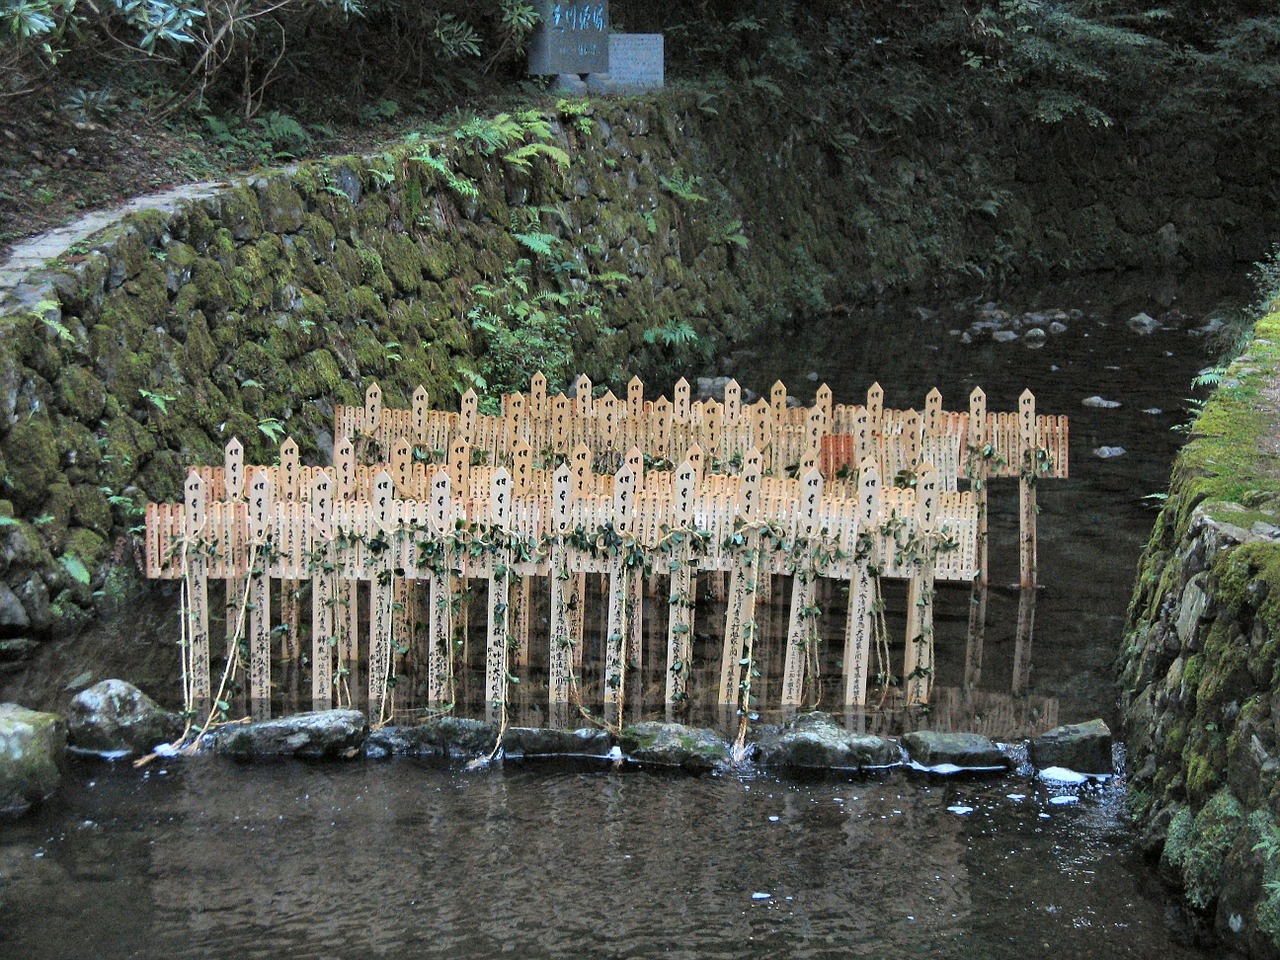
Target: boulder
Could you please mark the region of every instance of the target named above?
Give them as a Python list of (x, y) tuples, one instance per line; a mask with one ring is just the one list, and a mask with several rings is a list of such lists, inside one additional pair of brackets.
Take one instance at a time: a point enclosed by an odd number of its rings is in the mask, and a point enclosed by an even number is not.
[(1032, 740), (1030, 745), (1029, 758), (1037, 768), (1061, 767), (1087, 774), (1113, 774), (1111, 731), (1102, 719), (1095, 719), (1084, 723), (1059, 726)]
[(1160, 322), (1145, 312), (1141, 312), (1126, 320), (1126, 326), (1133, 332), (1140, 335), (1149, 335), (1160, 329)]
[(416, 726), (404, 726), (386, 727), (372, 733), (366, 746), (366, 754), (372, 757), (395, 755), (448, 757), (473, 757), (490, 753), (496, 744), (498, 732), (496, 727), (481, 720), (444, 716)]
[(903, 737), (903, 743), (913, 761), (927, 767), (939, 766), (947, 764), (962, 768), (1008, 768), (1011, 764), (1010, 760), (992, 740), (977, 734), (930, 731), (910, 732)]
[(726, 388), (731, 378), (727, 376), (720, 376), (716, 377), (696, 377), (696, 386), (698, 399), (705, 400), (715, 400), (720, 403), (724, 402)]
[(369, 733), (367, 719), (362, 712), (354, 710), (329, 710), (304, 713), (286, 717), (246, 724), (226, 726), (218, 731), (214, 744), (214, 752), (243, 759), (262, 757), (293, 757), (309, 759), (349, 759), (358, 756)]
[(54, 714), (39, 712), (11, 703), (0, 704), (0, 815), (21, 813), (51, 795), (58, 787), (60, 780), (59, 762), (66, 748), (66, 727), (62, 718)]
[(70, 703), (67, 722), (69, 742), (73, 748), (89, 752), (120, 754), (150, 752), (156, 745), (174, 740), (183, 733), (184, 724), (180, 716), (164, 709), (140, 690), (127, 682), (109, 678), (78, 693)]
[(503, 752), (508, 757), (561, 756), (607, 757), (613, 748), (612, 738), (607, 731), (601, 729), (585, 728), (574, 730), (565, 730), (549, 728), (509, 727), (503, 735)]
[(569, 96), (586, 96), (588, 92), (588, 85), (580, 76), (573, 74), (559, 74), (552, 85), (553, 91), (560, 95)]
[(656, 721), (645, 721), (623, 728), (618, 738), (620, 748), (628, 758), (641, 763), (676, 766), (691, 772), (706, 772), (726, 763), (730, 760), (729, 746), (712, 730)]
[(829, 714), (816, 712), (799, 715), (768, 731), (756, 743), (760, 763), (765, 766), (816, 769), (878, 767), (901, 763), (901, 750), (896, 742), (882, 737), (852, 733)]

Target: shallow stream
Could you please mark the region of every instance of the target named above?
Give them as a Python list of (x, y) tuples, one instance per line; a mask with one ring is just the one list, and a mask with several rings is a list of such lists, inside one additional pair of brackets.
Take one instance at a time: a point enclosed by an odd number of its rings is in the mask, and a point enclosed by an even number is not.
[[(1121, 780), (1090, 787), (1053, 785), (1020, 773), (1001, 778), (947, 778), (907, 770), (802, 780), (743, 770), (699, 778), (599, 765), (514, 762), (478, 770), (404, 760), (320, 767), (289, 763), (249, 767), (210, 757), (132, 766), (79, 761), (56, 799), (35, 816), (0, 827), (0, 958), (279, 958), (690, 957), (1133, 957), (1165, 960), (1210, 955), (1198, 948), (1124, 830)], [(938, 601), (938, 706), (918, 723), (972, 728), (1007, 739), (1098, 715), (1114, 721), (1112, 666), (1136, 563), (1154, 516), (1142, 497), (1164, 490), (1193, 376), (1212, 359), (1199, 328), (1212, 301), (1184, 291), (1177, 305), (1185, 319), (1144, 337), (1124, 323), (1139, 310), (1164, 317), (1171, 303), (1154, 282), (1007, 295), (1003, 302), (1015, 313), (1052, 308), (1081, 311), (1038, 347), (959, 336), (974, 320), (973, 305), (905, 304), (862, 316), (832, 316), (740, 351), (729, 372), (758, 393), (780, 378), (804, 401), (825, 380), (839, 402), (858, 402), (874, 379), (885, 387), (886, 405), (918, 408), (930, 387), (940, 387), (947, 409), (965, 409), (971, 388), (983, 386), (991, 410), (1011, 409), (1024, 387), (1035, 391), (1039, 411), (1072, 417), (1071, 479), (1041, 486), (1040, 580), (1030, 697), (1009, 698), (1016, 594), (993, 590), (981, 694), (965, 701), (952, 691), (962, 675), (968, 592), (945, 589)], [(993, 496), (993, 586), (1016, 580), (1016, 492)], [(1092, 395), (1120, 402), (1110, 410), (1081, 406)], [(1123, 446), (1125, 455), (1101, 460), (1093, 449)]]

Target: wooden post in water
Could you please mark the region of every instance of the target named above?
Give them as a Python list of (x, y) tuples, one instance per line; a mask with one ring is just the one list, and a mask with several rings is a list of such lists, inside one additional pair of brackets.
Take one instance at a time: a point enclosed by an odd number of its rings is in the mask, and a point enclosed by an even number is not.
[(879, 539), (877, 526), (880, 509), (880, 477), (876, 459), (869, 455), (860, 463), (857, 511), (857, 544), (850, 581), (846, 629), (846, 640), (843, 669), (845, 682), (843, 703), (846, 707), (865, 703), (871, 642), (874, 634), (874, 613), (872, 606), (875, 593), (875, 582), (871, 566), (881, 560), (875, 553), (875, 544)]
[(251, 715), (256, 719), (267, 719), (270, 715), (271, 677), (271, 615), (268, 567), (270, 546), (267, 541), (267, 534), (270, 524), (273, 493), (270, 477), (266, 469), (260, 469), (254, 476), (250, 485), (249, 522), (250, 542), (257, 547), (255, 567), (249, 571), (249, 615), (248, 642), (250, 654), (248, 668), (248, 693)]
[(204, 483), (194, 471), (188, 477), (185, 486), (187, 557), (185, 576), (187, 600), (186, 648), (183, 652), (185, 663), (186, 705), (198, 716), (205, 715), (211, 705), (212, 693), (211, 689), (207, 560), (202, 546), (207, 506)]
[[(368, 557), (372, 567), (370, 582), (370, 616), (368, 674), (369, 715), (382, 718), (389, 698), (389, 681), (393, 671), (393, 616), (394, 596), (392, 550), (388, 548)], [(376, 538), (387, 540), (392, 526), (392, 495), (394, 484), (389, 473), (383, 469), (375, 478), (374, 499), (368, 511), (367, 533), (370, 541)]]
[(514, 671), (527, 666), (529, 661), (529, 635), (531, 618), (532, 590), (532, 577), (525, 575), (519, 575), (513, 572), (514, 579), (511, 585), (511, 609), (509, 649), (509, 668)]
[(571, 687), (571, 675), (574, 669), (569, 604), (572, 590), (571, 581), (573, 574), (569, 567), (567, 537), (569, 532), (571, 479), (568, 464), (562, 464), (554, 471), (551, 528), (553, 539), (549, 574), (550, 590), (550, 622), (548, 680), (550, 706), (554, 709), (557, 705), (569, 703)]
[(810, 645), (818, 642), (812, 611), (819, 572), (814, 561), (812, 540), (818, 533), (823, 480), (817, 468), (811, 468), (801, 479), (800, 501), (796, 521), (796, 540), (805, 543), (809, 551), (806, 557), (798, 558), (793, 578), (792, 596), (782, 684), (781, 704), (784, 708), (799, 706), (803, 696), (805, 671)]
[[(574, 669), (577, 676), (582, 675), (585, 652), (584, 634), (585, 624), (585, 610), (587, 601), (585, 572), (577, 572), (573, 579), (569, 605)], [(579, 444), (572, 452), (569, 463), (571, 471), (572, 497), (574, 501), (579, 502), (593, 491), (592, 457), (589, 448), (584, 444)]]
[(754, 529), (758, 511), (762, 470), (759, 450), (751, 450), (746, 459), (737, 496), (737, 509), (742, 528), (733, 537), (741, 536), (740, 550), (732, 558), (723, 642), (718, 701), (722, 705), (740, 704), (744, 672), (749, 678), (752, 640), (755, 632), (756, 581), (758, 570), (758, 534)]
[(332, 518), (333, 504), (331, 480), (326, 472), (321, 471), (316, 474), (312, 485), (310, 509), (312, 543), (325, 545), (323, 549), (313, 549), (311, 577), (312, 587), (312, 650), (311, 654), (312, 706), (313, 710), (327, 710), (333, 705), (333, 665), (336, 642), (337, 573), (334, 558), (327, 553), (332, 540)]
[[(247, 629), (247, 618), (241, 618), (242, 606), (247, 603), (247, 580), (242, 575), (227, 579), (225, 591), (225, 627), (226, 655), (229, 661), (236, 656), (239, 643), (243, 638), (241, 634)], [(242, 444), (234, 437), (224, 448), (224, 483), (226, 500), (235, 503), (243, 500), (245, 493), (245, 480)], [(241, 536), (231, 538), (240, 540), (240, 545), (244, 546), (244, 540)], [(245, 533), (242, 527), (240, 533)]]
[(687, 700), (691, 666), (696, 580), (692, 559), (691, 531), (694, 525), (693, 512), (698, 472), (687, 458), (675, 471), (672, 528), (682, 537), (680, 544), (673, 545), (670, 567), (670, 591), (668, 615), (668, 649), (665, 699), (668, 707)]
[[(626, 613), (624, 620), (623, 658), (626, 664), (639, 670), (643, 666), (642, 603), (642, 568), (636, 568), (632, 562), (626, 569), (624, 582)], [(638, 472), (625, 463), (615, 474), (614, 491), (613, 520), (616, 530), (624, 539), (637, 535), (637, 503), (642, 478)], [(635, 557), (628, 557), (628, 561), (634, 561)]]
[(1029, 685), (1038, 573), (1037, 566), (1037, 524), (1036, 483), (1038, 464), (1036, 445), (1036, 420), (1034, 395), (1026, 389), (1019, 397), (1019, 453), (1022, 466), (1019, 475), (1020, 555), (1020, 596), (1015, 644), (1012, 692), (1016, 695), (1025, 693)]
[(988, 430), (985, 393), (979, 388), (975, 388), (970, 398), (966, 463), (970, 484), (977, 510), (978, 523), (976, 537), (977, 572), (974, 579), (970, 603), (963, 687), (965, 691), (977, 689), (981, 682), (989, 584), (988, 549), (988, 494), (989, 468), (988, 447), (992, 440)]
[(918, 473), (916, 483), (915, 540), (920, 556), (908, 581), (907, 606), (907, 631), (903, 673), (908, 705), (927, 703), (932, 686), (934, 662), (933, 607), (935, 563), (933, 530), (937, 496), (937, 473), (930, 464), (924, 464)]
[[(452, 656), (454, 623), (451, 567), (452, 559), (445, 547), (439, 556), (432, 559), (429, 578), (430, 612), (428, 634), (428, 701), (431, 706), (454, 702), (454, 689), (452, 671)], [(437, 470), (432, 481), (428, 525), (439, 543), (444, 544), (452, 528), (451, 480), (446, 470)]]
[[(632, 585), (632, 571), (626, 564), (626, 554), (621, 549), (608, 560), (608, 601), (605, 642), (604, 697), (606, 711), (619, 711), (623, 700), (626, 679), (627, 653), (631, 629), (629, 609), (631, 605)], [(614, 495), (610, 513), (616, 532), (620, 534), (629, 529), (636, 496), (636, 474), (625, 464), (615, 475)]]
[[(511, 555), (508, 549), (500, 548), (487, 559), (488, 575), (488, 634), (486, 652), (486, 714), (489, 722), (500, 722), (505, 711), (508, 668), (509, 596)], [(510, 520), (512, 479), (505, 468), (500, 468), (492, 474), (490, 492), (490, 526), (493, 533), (504, 537)]]

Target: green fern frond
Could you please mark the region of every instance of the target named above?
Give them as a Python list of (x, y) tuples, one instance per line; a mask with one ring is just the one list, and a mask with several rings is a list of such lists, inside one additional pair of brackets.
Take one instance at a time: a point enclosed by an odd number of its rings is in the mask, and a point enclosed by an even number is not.
[(536, 255), (549, 256), (554, 253), (554, 247), (560, 241), (555, 235), (537, 232), (515, 233), (512, 235), (516, 241)]
[(531, 162), (535, 157), (543, 156), (555, 163), (562, 171), (567, 169), (570, 163), (569, 155), (563, 149), (550, 144), (539, 142), (526, 144), (507, 154), (503, 158), (507, 163), (526, 171), (531, 170)]

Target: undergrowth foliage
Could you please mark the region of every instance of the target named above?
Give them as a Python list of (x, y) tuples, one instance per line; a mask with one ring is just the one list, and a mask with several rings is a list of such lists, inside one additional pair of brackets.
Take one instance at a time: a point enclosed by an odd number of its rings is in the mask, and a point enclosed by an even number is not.
[(273, 100), (277, 90), (296, 86), (371, 95), (399, 83), (428, 87), (444, 73), (461, 80), (460, 63), (474, 64), (470, 69), (485, 72), (519, 63), (539, 16), (530, 0), (487, 0), (478, 4), (453, 0), (118, 0), (0, 0), (0, 99), (27, 95), (44, 87), (64, 73), (132, 67), (141, 69), (131, 77), (135, 88), (154, 98), (157, 109), (170, 110), (192, 103), (234, 110), (250, 120)]
[[(708, 112), (720, 112), (734, 96), (772, 103), (779, 115), (822, 129), (833, 150), (844, 155), (896, 125), (938, 124), (957, 100), (984, 102), (1044, 123), (1165, 122), (1187, 118), (1222, 129), (1239, 129), (1259, 110), (1270, 110), (1280, 78), (1280, 16), (1269, 5), (1168, 3), (1157, 7), (1131, 2), (996, 0), (975, 5), (897, 0), (852, 4), (836, 0), (686, 0), (662, 4), (615, 0), (610, 10), (614, 29), (664, 32), (672, 76), (720, 77), (727, 86), (704, 103)], [(0, 101), (62, 85), (68, 109), (83, 117), (105, 117), (123, 100), (138, 99), (152, 110), (171, 111), (193, 105), (198, 114), (234, 114), (246, 120), (274, 110), (286, 113), (295, 94), (333, 113), (386, 118), (385, 108), (419, 96), (424, 106), (473, 96), (487, 77), (509, 82), (524, 78), (524, 58), (539, 16), (532, 0), (106, 0), (0, 0)], [(797, 110), (796, 90), (804, 90), (804, 110)]]

